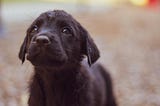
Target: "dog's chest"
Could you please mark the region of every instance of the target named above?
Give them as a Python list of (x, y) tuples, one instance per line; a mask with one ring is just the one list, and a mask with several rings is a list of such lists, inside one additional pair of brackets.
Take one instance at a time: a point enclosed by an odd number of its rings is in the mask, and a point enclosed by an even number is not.
[(68, 80), (66, 79), (61, 79), (63, 80), (58, 80), (53, 82), (49, 82), (44, 85), (46, 87), (42, 88), (44, 89), (44, 95), (46, 100), (45, 102), (46, 106), (77, 106), (80, 99), (78, 98), (82, 98), (79, 96), (84, 96), (80, 93), (84, 93), (81, 91), (85, 91), (79, 88), (82, 87), (83, 84), (77, 81), (72, 79), (73, 80), (69, 79)]

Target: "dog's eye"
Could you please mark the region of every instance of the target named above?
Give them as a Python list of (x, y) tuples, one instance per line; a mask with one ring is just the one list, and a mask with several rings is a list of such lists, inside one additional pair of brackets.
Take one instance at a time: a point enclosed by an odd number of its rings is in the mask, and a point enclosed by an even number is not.
[(66, 27), (65, 27), (62, 29), (62, 33), (67, 34), (72, 34), (72, 32), (70, 28)]
[(38, 30), (38, 26), (36, 25), (35, 24), (32, 28), (32, 32), (37, 32)]

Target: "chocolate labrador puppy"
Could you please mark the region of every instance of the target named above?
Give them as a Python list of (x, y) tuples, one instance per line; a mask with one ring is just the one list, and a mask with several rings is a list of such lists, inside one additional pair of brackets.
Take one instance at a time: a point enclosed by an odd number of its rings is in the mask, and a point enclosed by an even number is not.
[[(110, 75), (106, 71), (101, 65), (95, 63), (99, 57), (99, 51), (97, 47), (92, 39), (86, 30), (69, 14), (64, 11), (60, 10), (55, 10), (53, 11), (49, 11), (41, 14), (31, 25), (27, 30), (27, 34), (21, 47), (19, 54), (19, 58), (24, 62), (26, 57), (34, 66), (34, 73), (32, 81), (30, 83), (30, 92), (29, 90), (30, 96), (28, 102), (29, 106), (116, 106), (115, 98), (112, 91), (112, 87)], [(87, 58), (87, 62), (85, 61), (85, 57)]]

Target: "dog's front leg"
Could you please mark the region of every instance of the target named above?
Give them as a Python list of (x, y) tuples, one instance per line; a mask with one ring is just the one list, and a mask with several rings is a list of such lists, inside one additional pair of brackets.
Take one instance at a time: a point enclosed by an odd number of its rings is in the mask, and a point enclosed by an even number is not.
[(29, 106), (45, 106), (45, 101), (46, 103), (44, 92), (42, 88), (42, 86), (40, 81), (41, 80), (36, 77), (35, 76), (30, 86), (30, 94), (29, 98), (28, 103)]

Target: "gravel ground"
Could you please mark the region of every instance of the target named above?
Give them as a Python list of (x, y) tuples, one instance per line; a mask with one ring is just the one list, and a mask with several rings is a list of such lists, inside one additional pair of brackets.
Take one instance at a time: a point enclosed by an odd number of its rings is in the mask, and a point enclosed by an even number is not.
[[(118, 102), (119, 106), (160, 106), (160, 83), (159, 85), (160, 77), (160, 38), (160, 16), (159, 12), (151, 9), (128, 7), (120, 7), (104, 11), (90, 12), (88, 11), (84, 12), (73, 12), (74, 17), (82, 23), (82, 25), (86, 27), (95, 40), (101, 52), (101, 57), (99, 60), (108, 70), (111, 73), (113, 81), (115, 94)], [(26, 21), (16, 22), (6, 21), (6, 30), (5, 37), (0, 39), (0, 91), (0, 106), (27, 106), (26, 102), (28, 97), (27, 84), (32, 74), (32, 65), (28, 62), (22, 65), (21, 64), (17, 57), (20, 45), (24, 39), (26, 29), (34, 18), (30, 17)]]

